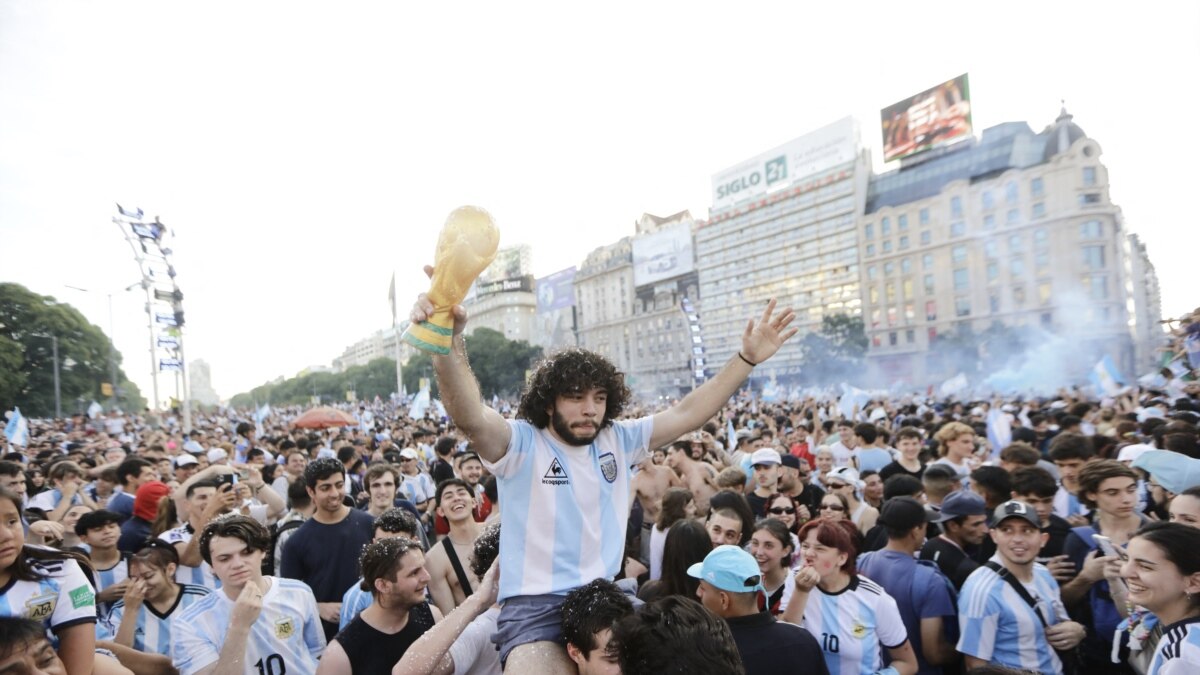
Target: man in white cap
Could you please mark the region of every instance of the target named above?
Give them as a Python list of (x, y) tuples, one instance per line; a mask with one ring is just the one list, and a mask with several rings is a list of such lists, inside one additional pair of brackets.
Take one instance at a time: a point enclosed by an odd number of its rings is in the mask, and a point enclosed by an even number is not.
[(747, 675), (760, 675), (794, 673), (800, 663), (806, 667), (805, 672), (827, 675), (828, 671), (819, 645), (808, 631), (792, 624), (777, 621), (769, 612), (759, 612), (758, 596), (763, 590), (760, 570), (753, 556), (737, 546), (721, 545), (710, 552), (701, 563), (691, 564), (687, 574), (699, 580), (697, 596), (704, 607), (723, 619), (729, 626)]
[(428, 474), (421, 471), (419, 464), (419, 454), (414, 448), (406, 448), (400, 451), (400, 460), (401, 482), (398, 492), (403, 495), (423, 513), (428, 513), (431, 507), (435, 489), (432, 479)]
[(770, 496), (778, 491), (778, 485), (781, 472), (781, 457), (779, 452), (770, 447), (757, 450), (751, 455), (751, 465), (753, 473), (754, 490), (745, 496), (753, 514), (758, 518), (763, 516), (767, 500)]
[(825, 484), (829, 492), (840, 494), (846, 498), (850, 506), (850, 510), (847, 516), (859, 529), (864, 535), (875, 525), (879, 515), (878, 510), (862, 501), (859, 496), (859, 491), (865, 486), (859, 478), (858, 471), (851, 467), (840, 467), (830, 472), (825, 479)]

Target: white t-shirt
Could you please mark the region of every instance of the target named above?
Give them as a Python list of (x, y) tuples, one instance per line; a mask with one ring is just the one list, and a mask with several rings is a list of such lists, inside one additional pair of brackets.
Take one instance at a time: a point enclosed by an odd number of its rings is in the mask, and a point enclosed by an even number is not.
[(454, 675), (498, 675), (502, 673), (498, 650), (491, 641), (491, 636), (497, 632), (497, 621), (500, 611), (498, 607), (492, 607), (472, 621), (464, 630), (451, 646), (449, 653), (454, 663)]

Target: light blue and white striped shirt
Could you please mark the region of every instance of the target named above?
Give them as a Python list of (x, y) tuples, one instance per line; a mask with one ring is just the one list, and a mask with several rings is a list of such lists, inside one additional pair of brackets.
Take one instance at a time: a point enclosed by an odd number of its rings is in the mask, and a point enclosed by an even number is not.
[(1165, 628), (1145, 675), (1191, 675), (1200, 671), (1200, 618), (1193, 617), (1173, 624)]
[[(296, 675), (314, 675), (326, 643), (312, 590), (301, 581), (266, 576), (272, 584), (263, 597), (261, 614), (251, 627), (244, 659), (244, 672), (250, 675), (261, 673)], [(172, 660), (181, 675), (192, 675), (217, 662), (230, 624), (234, 602), (224, 591), (216, 591), (193, 602), (173, 624)]]
[(31, 561), (31, 565), (41, 578), (36, 581), (12, 579), (7, 587), (0, 591), (0, 616), (29, 618), (45, 625), (47, 637), (56, 649), (58, 645), (54, 632), (82, 623), (96, 623), (95, 593), (91, 584), (76, 561), (71, 559)]
[[(161, 614), (145, 601), (138, 610), (132, 647), (141, 652), (171, 656), (170, 648), (173, 622), (189, 607), (197, 600), (212, 593), (209, 589), (201, 586), (181, 585), (181, 590), (174, 606)], [(117, 600), (106, 618), (107, 628), (115, 636), (119, 630), (126, 608), (123, 600)]]
[[(988, 567), (979, 567), (968, 577), (959, 595), (959, 619), (961, 636), (957, 646), (958, 651), (982, 660), (1011, 668), (1031, 670), (1043, 673), (1062, 673), (1062, 665), (1046, 638), (1042, 623), (1034, 609), (1027, 604), (1009, 582)], [(1023, 585), (1035, 601), (1047, 624), (1051, 625), (1070, 620), (1061, 600), (1058, 584), (1046, 567), (1039, 563), (1033, 563), (1033, 583)], [(1000, 564), (999, 556), (991, 559)]]
[(500, 545), (500, 566), (499, 601), (513, 597), (547, 594), (563, 595), (598, 578), (612, 578), (619, 570), (623, 561), (630, 500), (631, 467), (646, 458), (653, 425), (652, 417), (618, 422), (600, 431), (593, 443), (581, 448), (556, 442), (548, 430), (539, 430), (525, 420), (508, 421), (512, 434), (506, 454), (497, 462), (484, 464), (498, 479), (503, 535)]
[(373, 597), (371, 592), (362, 590), (361, 585), (362, 581), (361, 577), (343, 595), (339, 619), (339, 630), (343, 629), (363, 610), (372, 604)]
[(882, 649), (901, 647), (908, 639), (907, 632), (894, 599), (877, 584), (863, 576), (851, 576), (850, 585), (835, 594), (827, 594), (818, 587), (814, 587), (805, 606), (802, 627), (809, 631), (821, 646), (827, 668), (832, 675), (869, 675), (883, 668)]
[[(199, 567), (193, 567), (181, 564), (177, 565), (175, 579), (177, 583), (203, 586), (215, 591), (221, 587), (221, 583), (215, 576), (209, 564), (201, 560)], [(189, 524), (159, 534), (159, 539), (173, 545), (190, 543), (193, 535)], [(180, 547), (176, 546), (177, 552)]]

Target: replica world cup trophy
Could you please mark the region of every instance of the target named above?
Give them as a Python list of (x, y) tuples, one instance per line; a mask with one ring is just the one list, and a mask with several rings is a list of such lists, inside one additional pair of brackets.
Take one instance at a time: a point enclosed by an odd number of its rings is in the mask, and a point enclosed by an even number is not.
[(471, 285), (483, 270), (494, 260), (499, 242), (499, 231), (489, 213), (481, 207), (464, 206), (456, 209), (448, 216), (440, 234), (434, 259), (434, 272), (427, 295), (434, 308), (433, 314), (424, 322), (410, 325), (402, 335), (403, 341), (427, 352), (444, 355), (449, 353), (453, 334), (454, 319), (451, 312), (453, 306), (462, 302)]

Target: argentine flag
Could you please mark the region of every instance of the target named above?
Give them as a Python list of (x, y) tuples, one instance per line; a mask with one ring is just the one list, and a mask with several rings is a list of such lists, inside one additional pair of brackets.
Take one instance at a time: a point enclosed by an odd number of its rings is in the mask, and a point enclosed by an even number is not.
[(14, 407), (13, 411), (10, 413), (8, 422), (5, 428), (5, 435), (10, 444), (24, 447), (29, 445), (29, 430), (28, 423), (21, 413), (18, 407)]
[(257, 409), (254, 415), (254, 418), (256, 430), (256, 437), (261, 438), (264, 434), (263, 421), (270, 415), (270, 408), (269, 404), (265, 404)]
[(993, 458), (998, 457), (1001, 450), (1012, 442), (1012, 434), (1011, 421), (1008, 414), (1002, 411), (1000, 406), (992, 405), (987, 415), (987, 437), (992, 449), (991, 454)]
[(1098, 391), (1108, 396), (1114, 396), (1120, 393), (1124, 379), (1120, 374), (1110, 356), (1106, 354), (1092, 369), (1089, 379)]

